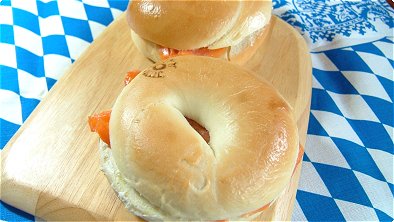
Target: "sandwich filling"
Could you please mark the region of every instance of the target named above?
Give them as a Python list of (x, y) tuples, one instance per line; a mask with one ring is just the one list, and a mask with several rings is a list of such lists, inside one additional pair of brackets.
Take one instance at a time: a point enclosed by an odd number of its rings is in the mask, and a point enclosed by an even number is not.
[[(126, 208), (137, 216), (149, 221), (154, 220), (175, 220), (172, 218), (167, 215), (158, 208), (149, 203), (139, 192), (134, 189), (132, 185), (133, 183), (123, 176), (119, 170), (114, 159), (110, 148), (107, 144), (100, 140), (99, 146), (101, 170), (104, 172), (112, 186), (117, 193), (120, 200), (124, 203)], [(262, 212), (269, 207), (270, 203), (254, 211), (243, 214), (236, 218), (217, 220), (214, 222), (223, 222), (231, 220), (251, 220), (255, 218), (262, 213)], [(176, 218), (179, 220), (186, 219), (184, 218)]]
[(225, 56), (228, 51), (229, 47), (223, 48), (214, 49), (210, 49), (207, 47), (191, 50), (179, 50), (160, 46), (158, 48), (159, 55), (162, 60), (165, 60), (172, 57), (184, 55), (194, 55), (207, 56), (217, 58), (221, 58)]

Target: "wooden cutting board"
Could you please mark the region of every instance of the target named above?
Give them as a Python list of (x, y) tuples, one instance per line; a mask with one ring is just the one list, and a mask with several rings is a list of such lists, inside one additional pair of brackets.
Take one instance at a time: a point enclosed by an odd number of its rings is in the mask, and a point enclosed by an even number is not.
[[(9, 204), (46, 220), (138, 220), (140, 219), (127, 212), (123, 205), (114, 192), (99, 167), (98, 138), (96, 134), (90, 132), (87, 123), (87, 115), (110, 109), (123, 86), (123, 78), (129, 69), (142, 69), (152, 63), (140, 54), (131, 41), (129, 29), (123, 14), (109, 26), (80, 57), (56, 84), (1, 152), (1, 200)], [(301, 143), (305, 144), (307, 126), (310, 112), (311, 82), (311, 65), (308, 50), (302, 38), (294, 29), (278, 18), (274, 17), (265, 41), (256, 54), (245, 66), (270, 81), (284, 96), (293, 107), (297, 120)], [(289, 186), (274, 204), (261, 215), (260, 220), (287, 220), (291, 218), (295, 195), (300, 173), (300, 166), (298, 166)]]

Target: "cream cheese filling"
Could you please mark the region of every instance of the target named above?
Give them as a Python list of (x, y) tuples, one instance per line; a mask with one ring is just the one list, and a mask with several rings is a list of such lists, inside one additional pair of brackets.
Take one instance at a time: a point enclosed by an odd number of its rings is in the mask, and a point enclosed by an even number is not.
[[(134, 214), (146, 220), (151, 221), (157, 221), (172, 220), (158, 209), (150, 204), (145, 198), (134, 189), (132, 187), (132, 182), (125, 178), (119, 170), (112, 155), (111, 149), (100, 138), (99, 145), (100, 161), (101, 169), (104, 173), (108, 179), (111, 184), (111, 187), (116, 191), (117, 195), (124, 204), (127, 209)], [(246, 218), (239, 217), (230, 219), (228, 220), (251, 220), (257, 217), (261, 212), (256, 212), (256, 213)]]
[(112, 187), (116, 192), (121, 201), (125, 204), (125, 206), (129, 211), (134, 213), (135, 215), (147, 220), (162, 220), (166, 218), (164, 214), (158, 209), (153, 206), (132, 187), (132, 182), (125, 178), (119, 170), (112, 155), (111, 149), (100, 139), (99, 145), (100, 161), (101, 165), (101, 169), (107, 177)]

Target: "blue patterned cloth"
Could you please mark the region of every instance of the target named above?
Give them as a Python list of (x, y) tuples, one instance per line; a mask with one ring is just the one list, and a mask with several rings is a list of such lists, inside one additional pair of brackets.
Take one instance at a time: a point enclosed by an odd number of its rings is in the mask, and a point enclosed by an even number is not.
[[(313, 82), (311, 112), (302, 170), (293, 216), (294, 221), (392, 221), (394, 216), (393, 203), (394, 192), (393, 179), (393, 96), (394, 92), (393, 75), (394, 64), (393, 55), (393, 23), (394, 11), (384, 0), (370, 1), (324, 0), (274, 0), (274, 13), (299, 30), (309, 45), (313, 66)], [(43, 97), (93, 40), (119, 15), (126, 9), (127, 1), (89, 0), (76, 1), (72, 0), (45, 1), (25, 0), (3, 0), (0, 4), (0, 123), (1, 132), (0, 148), (4, 147)], [(34, 217), (5, 204), (0, 204), (1, 220), (7, 221), (34, 220)]]

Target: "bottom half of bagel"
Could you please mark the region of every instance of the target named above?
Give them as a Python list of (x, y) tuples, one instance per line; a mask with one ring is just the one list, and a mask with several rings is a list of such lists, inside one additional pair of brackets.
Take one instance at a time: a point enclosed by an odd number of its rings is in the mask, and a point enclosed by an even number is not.
[[(148, 221), (166, 221), (170, 220), (185, 221), (190, 219), (184, 218), (175, 218), (165, 212), (157, 207), (153, 205), (146, 199), (132, 186), (132, 182), (127, 179), (119, 170), (115, 161), (112, 155), (111, 148), (104, 142), (100, 138), (99, 145), (99, 149), (101, 170), (103, 171), (112, 187), (115, 191), (117, 195), (127, 209), (128, 211), (141, 218)], [(258, 217), (273, 201), (265, 206), (261, 210), (257, 210), (243, 214), (233, 218), (223, 218), (223, 220), (249, 221), (254, 219)]]
[[(110, 148), (100, 142), (102, 167), (112, 186), (130, 211), (136, 215), (148, 220), (194, 221), (247, 220), (254, 219), (288, 187), (300, 152), (297, 126), (291, 107), (272, 85), (242, 67), (226, 61), (202, 56), (179, 56), (151, 66), (143, 71), (124, 87), (115, 102), (107, 122)], [(209, 133), (206, 138), (187, 119), (193, 120)]]

